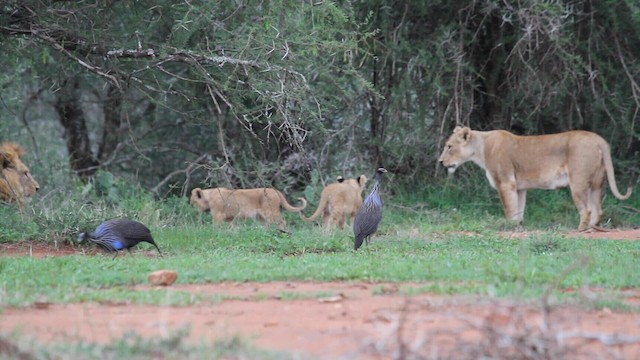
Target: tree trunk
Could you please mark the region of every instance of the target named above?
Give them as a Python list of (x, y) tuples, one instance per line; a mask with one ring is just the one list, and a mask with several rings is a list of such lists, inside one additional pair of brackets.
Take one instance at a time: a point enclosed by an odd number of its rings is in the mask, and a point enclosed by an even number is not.
[(85, 180), (94, 175), (99, 163), (94, 157), (91, 151), (90, 142), (86, 125), (82, 110), (80, 106), (77, 91), (78, 86), (77, 81), (74, 79), (66, 83), (66, 86), (61, 89), (61, 94), (56, 101), (55, 108), (59, 116), (59, 120), (65, 131), (64, 133), (71, 167), (81, 179)]
[[(369, 101), (371, 109), (370, 128), (371, 134), (371, 138), (373, 145), (374, 158), (377, 166), (381, 166), (382, 160), (382, 156), (380, 152), (379, 144), (377, 140), (378, 136), (379, 128), (379, 124), (381, 115), (380, 106), (381, 108), (380, 102), (376, 94), (371, 94)], [(372, 81), (373, 85), (373, 88), (378, 88), (379, 84), (379, 72), (377, 64), (378, 60), (374, 55), (373, 62), (373, 77)]]
[(103, 104), (103, 108), (105, 120), (103, 134), (97, 157), (99, 161), (103, 162), (108, 160), (113, 154), (119, 142), (121, 122), (122, 92), (115, 86), (111, 85), (107, 93), (107, 97)]

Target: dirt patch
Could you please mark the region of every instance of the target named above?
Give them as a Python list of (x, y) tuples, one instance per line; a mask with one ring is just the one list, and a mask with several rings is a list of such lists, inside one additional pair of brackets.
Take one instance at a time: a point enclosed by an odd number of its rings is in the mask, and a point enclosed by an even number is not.
[(623, 230), (616, 229), (612, 230), (607, 230), (605, 231), (597, 230), (586, 232), (579, 232), (575, 231), (569, 233), (569, 235), (593, 239), (599, 239), (622, 240), (640, 240), (640, 229), (631, 229)]
[[(188, 291), (193, 293), (222, 295), (227, 299), (218, 303), (182, 307), (84, 303), (66, 304), (39, 303), (29, 308), (10, 308), (4, 310), (0, 324), (0, 334), (16, 330), (45, 342), (84, 340), (103, 344), (132, 330), (143, 336), (166, 336), (173, 331), (187, 327), (190, 331), (189, 341), (212, 340), (239, 335), (249, 339), (259, 347), (296, 353), (305, 358), (313, 357), (321, 359), (349, 358), (372, 359), (414, 355), (450, 358), (474, 358), (490, 355), (508, 359), (523, 351), (551, 354), (551, 358), (565, 357), (578, 358), (637, 358), (640, 354), (640, 314), (619, 313), (608, 309), (597, 311), (574, 307), (562, 306), (545, 311), (539, 306), (504, 300), (491, 300), (478, 297), (419, 295), (405, 296), (403, 291), (421, 284), (323, 283), (312, 282), (275, 282), (271, 283), (226, 283), (202, 285), (181, 285), (170, 287), (169, 291)], [(136, 286), (138, 290), (154, 290), (146, 286)], [(635, 291), (628, 297), (636, 299), (639, 293)]]
[[(269, 283), (225, 283), (201, 285), (178, 284), (168, 288), (168, 296), (177, 291), (205, 295), (219, 296), (224, 299), (218, 303), (189, 306), (151, 306), (122, 303), (89, 303), (55, 304), (40, 302), (26, 308), (5, 308), (0, 314), (0, 335), (16, 331), (44, 342), (83, 341), (106, 343), (132, 331), (146, 337), (166, 336), (175, 331), (189, 328), (189, 341), (209, 341), (234, 336), (245, 337), (259, 347), (299, 354), (301, 358), (333, 359), (338, 358), (376, 359), (397, 358), (533, 358), (620, 359), (640, 358), (640, 314), (620, 312), (606, 308), (597, 311), (575, 306), (558, 306), (546, 309), (539, 304), (463, 296), (405, 295), (410, 288), (428, 285), (419, 283), (385, 284), (335, 282), (273, 282)], [(0, 245), (0, 255), (44, 257), (77, 254), (87, 251), (63, 244), (55, 248), (42, 244), (24, 242)], [(625, 240), (640, 240), (640, 229), (633, 230), (583, 233), (571, 232), (569, 236)], [(620, 293), (622, 301), (631, 306), (639, 306), (640, 290), (626, 289)], [(567, 291), (584, 293), (584, 298), (592, 298), (597, 289), (572, 289)], [(140, 291), (156, 291), (152, 286), (140, 285), (133, 288)]]
[(0, 256), (28, 256), (36, 258), (62, 256), (66, 256), (76, 254), (82, 254), (83, 250), (74, 248), (74, 247), (67, 243), (54, 244), (25, 241), (20, 242), (6, 243), (0, 243)]

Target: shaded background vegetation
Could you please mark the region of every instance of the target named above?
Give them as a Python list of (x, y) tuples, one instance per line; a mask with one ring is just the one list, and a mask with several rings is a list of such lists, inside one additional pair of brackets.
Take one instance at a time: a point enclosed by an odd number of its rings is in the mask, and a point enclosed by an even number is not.
[[(0, 141), (17, 139), (31, 151), (27, 161), (43, 187), (37, 200), (55, 203), (68, 198), (121, 201), (124, 192), (147, 191), (157, 197), (184, 196), (195, 186), (275, 186), (289, 195), (304, 192), (312, 201), (322, 184), (340, 175), (370, 174), (379, 165), (393, 172), (393, 191), (409, 193), (445, 178), (435, 162), (442, 144), (456, 123), (482, 130), (507, 129), (519, 134), (543, 134), (575, 129), (595, 130), (611, 143), (621, 187), (637, 179), (640, 142), (636, 124), (640, 107), (640, 36), (640, 4), (630, 0), (501, 1), (496, 0), (415, 2), (384, 0), (337, 1), (239, 0), (205, 1), (26, 1), (4, 1), (0, 7)], [(462, 173), (472, 183), (482, 175), (469, 165)]]

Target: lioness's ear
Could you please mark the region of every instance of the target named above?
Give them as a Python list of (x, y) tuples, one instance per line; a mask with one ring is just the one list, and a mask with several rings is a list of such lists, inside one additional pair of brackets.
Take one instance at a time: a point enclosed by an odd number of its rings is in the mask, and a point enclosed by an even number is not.
[(196, 193), (197, 198), (201, 199), (203, 196), (202, 197), (202, 192), (200, 188), (195, 188), (197, 189), (194, 189)]
[(470, 139), (471, 135), (471, 129), (467, 127), (463, 127), (465, 128), (461, 128), (458, 132), (458, 137), (464, 141), (468, 141)]

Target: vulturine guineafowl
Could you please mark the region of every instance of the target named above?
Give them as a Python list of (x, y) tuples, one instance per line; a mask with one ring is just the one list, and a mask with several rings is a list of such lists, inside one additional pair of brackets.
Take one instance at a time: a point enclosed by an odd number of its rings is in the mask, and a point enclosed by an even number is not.
[(103, 222), (99, 225), (94, 232), (88, 233), (84, 232), (79, 235), (79, 242), (87, 240), (95, 243), (107, 252), (115, 252), (114, 260), (117, 256), (119, 251), (126, 249), (130, 252), (130, 248), (134, 247), (140, 242), (146, 242), (155, 246), (161, 257), (162, 253), (153, 238), (148, 228), (143, 224), (136, 221), (125, 219), (114, 219)]
[(376, 231), (382, 218), (383, 210), (383, 204), (379, 192), (379, 186), (382, 175), (388, 171), (383, 168), (378, 168), (375, 175), (375, 183), (371, 191), (365, 199), (358, 211), (353, 222), (353, 227), (355, 238), (355, 244), (354, 249), (357, 250), (366, 239), (368, 245), (368, 237)]

